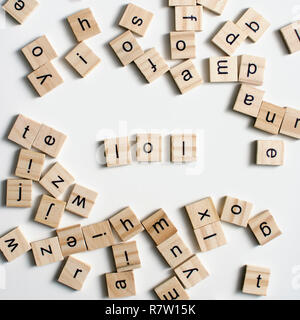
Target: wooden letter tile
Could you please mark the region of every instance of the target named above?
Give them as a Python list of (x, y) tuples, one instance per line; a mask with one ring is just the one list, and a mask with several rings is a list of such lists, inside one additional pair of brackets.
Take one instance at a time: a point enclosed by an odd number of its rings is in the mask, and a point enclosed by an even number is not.
[(41, 266), (59, 261), (63, 260), (63, 258), (57, 237), (54, 237), (46, 239), (37, 241), (31, 243), (31, 246), (36, 265)]
[(266, 60), (265, 58), (247, 55), (242, 55), (240, 68), (239, 79), (240, 82), (259, 86), (263, 84), (264, 80), (264, 74), (265, 70)]
[(194, 231), (201, 251), (203, 252), (211, 250), (224, 245), (226, 244), (226, 240), (220, 221), (216, 221), (218, 222), (215, 222), (195, 230)]
[(213, 36), (212, 42), (222, 50), (228, 55), (233, 55), (236, 50), (246, 38), (246, 33), (244, 32), (236, 25), (231, 21), (227, 21), (214, 37)]
[(126, 241), (130, 239), (145, 229), (135, 214), (131, 209), (132, 208), (128, 207), (122, 210), (111, 218), (109, 220), (118, 235), (122, 241)]
[(132, 241), (130, 242), (126, 242), (115, 245), (112, 246), (112, 250), (117, 272), (120, 272), (132, 270), (141, 267), (141, 264), (137, 247), (136, 242), (137, 241)]
[(142, 49), (135, 38), (132, 33), (128, 30), (110, 42), (110, 45), (119, 59), (123, 65), (124, 66), (128, 65), (139, 57), (144, 53)]
[(226, 57), (228, 56), (224, 57), (210, 57), (209, 61), (210, 71), (210, 82), (234, 82), (238, 81), (238, 58), (237, 56), (231, 57)]
[(30, 180), (20, 180), (8, 179), (7, 182), (7, 187), (6, 206), (9, 207), (31, 207), (32, 203), (32, 181)]
[(161, 56), (156, 50), (157, 49), (153, 48), (149, 50), (148, 50), (141, 56), (134, 61), (136, 65), (149, 83), (153, 82), (155, 80), (164, 74), (169, 70), (169, 67), (165, 61)]
[(92, 11), (88, 8), (80, 11), (68, 17), (67, 19), (74, 34), (78, 42), (80, 42), (96, 35), (100, 33), (101, 31), (93, 15)]
[(148, 133), (150, 134), (137, 134), (137, 161), (142, 162), (161, 162), (162, 160), (162, 136), (159, 134), (154, 134)]
[(183, 94), (192, 89), (202, 84), (203, 82), (202, 78), (201, 77), (197, 71), (192, 61), (191, 60), (187, 60), (174, 67), (170, 70), (172, 76), (181, 93)]
[(135, 296), (136, 294), (134, 275), (133, 271), (125, 271), (127, 272), (107, 273), (106, 276), (106, 281), (108, 294), (109, 298), (120, 298), (132, 296)]
[(160, 209), (153, 214), (142, 222), (142, 223), (144, 227), (155, 243), (157, 246), (173, 235), (177, 232), (176, 228), (170, 220), (165, 212), (161, 209)]
[(203, 10), (202, 6), (176, 6), (175, 9), (175, 30), (178, 31), (202, 31), (203, 15)]
[(269, 211), (265, 211), (250, 219), (248, 223), (250, 228), (251, 229), (260, 245), (263, 245), (281, 235), (281, 232), (276, 223), (273, 217)]
[(273, 141), (271, 140), (260, 140), (258, 141), (257, 142), (257, 153), (256, 164), (259, 165), (263, 165), (278, 166), (283, 165), (284, 161), (284, 141), (280, 140)]
[(280, 29), (282, 35), (285, 42), (290, 53), (294, 53), (300, 51), (300, 20), (299, 20)]
[(171, 268), (175, 268), (176, 267), (185, 261), (192, 256), (192, 254), (190, 250), (185, 244), (181, 238), (179, 237), (177, 233), (176, 233), (170, 237), (159, 245), (158, 244), (157, 248), (159, 251)]
[(249, 265), (246, 265), (246, 270), (243, 287), (243, 293), (251, 294), (256, 295), (266, 296), (271, 272), (270, 269), (266, 268)]
[(196, 0), (169, 0), (169, 6), (192, 6), (196, 5)]
[(122, 17), (119, 23), (119, 25), (125, 28), (130, 30), (135, 33), (141, 36), (144, 36), (151, 22), (153, 17), (153, 13), (146, 10), (130, 3), (131, 4), (128, 4)]
[(61, 249), (62, 253), (64, 257), (77, 253), (86, 251), (87, 250), (82, 230), (80, 223), (76, 225), (73, 225), (65, 228), (59, 229), (56, 230), (56, 231)]
[(56, 198), (57, 198), (63, 194), (66, 190), (74, 181), (74, 179), (68, 171), (66, 171), (57, 161), (50, 169), (42, 178), (40, 181), (40, 183), (50, 194)]
[(67, 137), (66, 135), (52, 128), (45, 125), (42, 125), (35, 140), (34, 139), (33, 147), (41, 151), (54, 158), (56, 158), (58, 155)]
[(115, 242), (110, 225), (108, 220), (100, 222), (97, 223), (82, 227), (82, 230), (86, 244), (86, 245), (89, 251), (110, 246), (112, 246)]
[(280, 128), (280, 133), (297, 139), (300, 139), (300, 124), (299, 126), (300, 118), (300, 111), (292, 108), (285, 108), (286, 111), (283, 120), (282, 124)]
[(22, 255), (31, 249), (30, 245), (21, 231), (19, 227), (17, 227), (5, 235), (0, 238), (0, 249), (7, 260), (9, 262), (13, 261), (13, 260)]
[(95, 203), (98, 193), (82, 186), (75, 184), (73, 189), (71, 193), (66, 206), (66, 210), (83, 217), (86, 218), (88, 217)]
[(45, 35), (43, 36), (38, 38), (24, 47), (22, 50), (22, 52), (26, 58), (33, 69), (34, 70), (38, 69), (38, 68), (57, 57), (57, 54), (50, 43)]
[(88, 74), (99, 64), (101, 60), (100, 59), (84, 42), (82, 42), (78, 44), (65, 56), (65, 58), (72, 67), (79, 73), (81, 77), (85, 77)]
[(14, 0), (9, 0), (1, 7), (8, 13), (18, 22), (21, 24), (23, 23), (36, 8), (39, 4), (39, 2), (35, 0), (24, 0), (20, 1)]
[(193, 162), (197, 161), (197, 136), (194, 134), (176, 134), (171, 136), (171, 161), (174, 162)]
[(195, 32), (193, 31), (180, 31), (178, 32), (170, 32), (170, 41), (171, 55), (171, 59), (175, 60), (176, 59), (184, 59), (195, 58), (196, 56), (196, 51)]
[(282, 123), (285, 113), (285, 109), (267, 102), (263, 101), (260, 108), (254, 127), (272, 134), (277, 135), (279, 132), (280, 127)]
[(253, 204), (249, 202), (227, 196), (222, 210), (221, 216), (221, 220), (224, 221), (240, 226), (245, 227), (247, 227), (248, 222), (253, 206)]
[(197, 0), (197, 4), (201, 5), (205, 8), (215, 13), (216, 14), (221, 15), (223, 12), (228, 1), (229, 0)]
[(84, 283), (91, 269), (91, 267), (87, 264), (71, 256), (67, 258), (67, 260), (62, 271), (59, 276), (58, 281), (59, 282), (74, 289), (75, 290), (81, 290)]
[(156, 293), (160, 300), (188, 300), (190, 299), (187, 293), (179, 281), (176, 276), (174, 276), (161, 284), (154, 289), (155, 293)]
[(129, 143), (128, 137), (118, 137), (120, 138), (115, 138), (105, 139), (104, 144), (105, 148), (105, 152), (107, 167), (113, 167), (118, 166), (127, 165), (131, 164), (132, 159), (131, 158), (130, 144)]
[(22, 178), (30, 179), (35, 181), (39, 181), (43, 167), (45, 159), (45, 155), (42, 153), (31, 151), (32, 150), (21, 149), (19, 155), (17, 166), (15, 171), (15, 175)]
[(47, 63), (31, 73), (27, 76), (32, 85), (40, 96), (44, 96), (44, 95), (63, 83), (63, 80), (57, 71), (54, 67), (51, 62)]
[(242, 16), (237, 22), (236, 25), (242, 29), (253, 42), (255, 42), (259, 40), (266, 31), (269, 28), (270, 24), (264, 17), (253, 9), (249, 8)]
[(63, 215), (66, 203), (64, 201), (58, 200), (49, 196), (45, 195), (41, 196), (41, 200), (35, 216), (34, 221), (35, 221), (53, 228), (57, 228), (59, 226), (62, 216)]
[(27, 149), (30, 149), (39, 131), (40, 127), (40, 123), (34, 121), (20, 114), (19, 114), (8, 136), (8, 139), (18, 144)]
[(233, 108), (233, 110), (242, 113), (256, 118), (259, 112), (260, 107), (262, 103), (265, 92), (265, 91), (256, 88), (249, 85), (243, 84), (242, 84)]
[(185, 262), (181, 264), (181, 265), (174, 269), (174, 271), (177, 276), (186, 289), (190, 288), (194, 286), (198, 283), (203, 280), (209, 276), (208, 272), (199, 259), (196, 255), (194, 255)]
[(212, 197), (208, 197), (203, 199), (185, 206), (185, 208), (187, 212), (194, 230), (195, 229), (197, 229), (212, 223), (215, 222), (219, 221), (219, 216), (212, 199), (210, 198)]

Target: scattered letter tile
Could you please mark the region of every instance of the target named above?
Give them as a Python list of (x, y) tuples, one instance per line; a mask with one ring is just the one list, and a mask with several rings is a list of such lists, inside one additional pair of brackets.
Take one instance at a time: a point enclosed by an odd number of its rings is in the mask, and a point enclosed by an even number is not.
[(184, 59), (195, 58), (196, 56), (196, 51), (195, 32), (193, 31), (180, 31), (176, 32), (170, 32), (170, 38), (171, 58), (172, 60), (179, 59)]
[(203, 10), (202, 6), (176, 6), (175, 9), (175, 30), (178, 31), (202, 31), (203, 15)]
[(280, 29), (281, 33), (289, 51), (291, 54), (296, 52), (300, 51), (300, 20), (299, 20)]
[(242, 55), (241, 62), (240, 66), (239, 81), (243, 83), (247, 83), (253, 85), (261, 86), (263, 84), (264, 80), (264, 75), (266, 63), (266, 59), (265, 58), (247, 55)]
[(273, 141), (271, 140), (260, 140), (258, 141), (257, 142), (257, 153), (256, 164), (259, 165), (265, 165), (278, 166), (283, 165), (284, 161), (284, 141), (280, 140)]
[(266, 296), (271, 272), (270, 269), (266, 268), (248, 265), (246, 265), (246, 270), (243, 287), (243, 293), (265, 296)]
[(300, 139), (300, 111), (292, 108), (285, 108), (286, 111), (283, 120), (282, 124), (280, 128), (280, 133), (297, 139)]
[(32, 203), (32, 180), (20, 180), (8, 179), (7, 182), (7, 187), (6, 206), (9, 207), (31, 207)]
[(269, 211), (265, 211), (250, 219), (248, 223), (250, 228), (251, 229), (260, 245), (263, 245), (281, 235), (281, 232), (276, 223), (273, 217)]
[(141, 267), (141, 264), (137, 247), (136, 242), (137, 241), (133, 241), (129, 242), (126, 242), (118, 244), (112, 246), (113, 255), (117, 271), (118, 272), (120, 272), (132, 270)]
[(150, 134), (137, 134), (137, 161), (142, 162), (161, 162), (162, 160), (162, 138), (161, 134), (154, 134), (148, 133)]
[(209, 59), (210, 75), (210, 82), (234, 82), (238, 81), (238, 58), (237, 56), (231, 57), (225, 56), (227, 57), (210, 57)]
[(106, 274), (106, 281), (108, 293), (109, 298), (120, 298), (132, 296), (135, 296), (136, 294), (134, 275), (133, 271), (125, 271), (127, 272), (107, 273)]
[(176, 135), (171, 135), (171, 161), (174, 162), (193, 162), (197, 161), (197, 136), (194, 134), (174, 134)]
[(130, 144), (129, 143), (128, 137), (118, 137), (120, 138), (115, 138), (105, 139), (104, 143), (106, 160), (107, 167), (113, 167), (118, 166), (127, 165), (131, 164), (132, 159), (131, 158)]
[(174, 276), (161, 284), (154, 289), (155, 293), (156, 293), (160, 300), (188, 300), (190, 299), (187, 293), (179, 281), (176, 276)]
[(36, 8), (39, 4), (39, 2), (35, 0), (24, 0), (20, 1), (14, 0), (9, 0), (1, 7), (8, 13), (18, 22), (21, 24), (23, 23)]

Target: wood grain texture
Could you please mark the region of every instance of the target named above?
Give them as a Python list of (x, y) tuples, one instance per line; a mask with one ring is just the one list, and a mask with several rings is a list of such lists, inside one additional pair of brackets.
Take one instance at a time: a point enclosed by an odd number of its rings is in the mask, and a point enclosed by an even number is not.
[(173, 134), (175, 135), (171, 135), (171, 161), (174, 162), (184, 163), (189, 162), (196, 162), (197, 160), (197, 138), (196, 134)]
[(12, 0), (8, 0), (2, 7), (6, 12), (12, 16), (15, 20), (21, 24), (23, 24), (25, 21), (32, 13), (37, 7), (39, 4), (39, 2), (35, 0), (24, 0), (20, 1)]
[(210, 57), (209, 59), (210, 81), (211, 82), (237, 82), (238, 80), (238, 59), (237, 55), (232, 57)]
[(227, 4), (228, 0), (197, 0), (197, 4), (201, 5), (205, 8), (215, 13), (216, 14), (221, 15), (223, 12)]
[(142, 133), (141, 134), (137, 134), (137, 149), (136, 153), (137, 161), (140, 162), (161, 162), (162, 160), (162, 134)]
[(280, 166), (284, 164), (284, 141), (282, 140), (258, 140), (257, 142), (257, 146), (256, 165)]
[(269, 268), (254, 266), (250, 265), (246, 265), (246, 270), (243, 287), (242, 291), (244, 293), (256, 295), (266, 296), (270, 278), (271, 272)]
[(7, 186), (6, 195), (6, 206), (9, 207), (21, 207), (26, 208), (31, 207), (32, 203), (32, 180), (12, 179), (8, 179), (7, 181), (6, 188)]
[(300, 51), (300, 20), (298, 20), (280, 29), (281, 34), (286, 45), (288, 49), (291, 54)]
[(141, 263), (137, 246), (136, 241), (131, 241), (129, 242), (125, 242), (118, 244), (112, 246), (112, 250), (116, 268), (118, 272), (122, 272), (132, 270), (141, 267)]
[(193, 31), (177, 31), (173, 32), (170, 32), (170, 40), (171, 58), (172, 60), (179, 59), (184, 59), (195, 58), (196, 56), (196, 41), (195, 32)]
[(176, 276), (174, 276), (161, 284), (154, 289), (155, 292), (160, 300), (188, 300), (190, 299), (188, 294), (183, 287)]
[(203, 29), (203, 7), (201, 6), (176, 6), (175, 9), (175, 30), (178, 31), (202, 31)]
[(239, 81), (243, 83), (247, 83), (253, 85), (261, 86), (264, 82), (264, 76), (266, 64), (266, 59), (262, 57), (253, 56), (247, 55), (242, 55), (241, 60), (239, 76)]
[(135, 282), (134, 275), (133, 271), (125, 271), (127, 272), (107, 273), (106, 274), (106, 281), (108, 294), (109, 298), (120, 298), (134, 296), (136, 295)]
[(300, 139), (300, 110), (298, 110), (293, 108), (287, 107), (286, 109), (285, 107), (285, 112), (283, 120), (280, 129), (280, 134), (283, 134), (293, 138)]

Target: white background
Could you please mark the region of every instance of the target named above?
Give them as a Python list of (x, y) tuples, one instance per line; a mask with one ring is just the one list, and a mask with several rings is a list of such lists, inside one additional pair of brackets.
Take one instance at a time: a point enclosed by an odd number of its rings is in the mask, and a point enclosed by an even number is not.
[[(7, 140), (7, 135), (15, 117), (19, 113), (51, 126), (67, 134), (68, 138), (57, 160), (76, 177), (77, 182), (99, 192), (99, 197), (90, 217), (86, 220), (67, 212), (63, 216), (61, 227), (77, 223), (85, 225), (108, 218), (129, 204), (141, 220), (162, 206), (177, 227), (180, 235), (195, 253), (199, 251), (183, 205), (211, 195), (219, 209), (225, 194), (255, 203), (252, 215), (269, 208), (283, 232), (282, 236), (260, 248), (249, 230), (223, 223), (228, 242), (226, 246), (198, 255), (211, 274), (207, 279), (188, 291), (192, 299), (257, 299), (241, 293), (242, 266), (248, 264), (270, 267), (272, 271), (268, 299), (298, 299), (300, 295), (297, 267), (300, 263), (300, 241), (299, 166), (300, 152), (296, 141), (283, 136), (275, 137), (253, 128), (253, 119), (231, 111), (239, 84), (205, 84), (181, 96), (169, 75), (165, 75), (150, 85), (146, 83), (134, 64), (122, 67), (107, 43), (123, 31), (117, 24), (127, 1), (57, 0), (48, 1), (40, 0), (40, 6), (24, 25), (18, 25), (11, 19), (1, 14), (0, 84), (1, 115), (0, 119), (1, 141), (0, 146), (1, 212), (0, 233), (4, 234), (19, 224), (30, 242), (55, 235), (55, 231), (32, 220), (43, 188), (34, 185), (34, 206), (29, 209), (5, 208), (5, 179), (13, 177), (19, 146)], [(279, 28), (300, 18), (300, 0), (271, 1), (265, 0), (230, 0), (222, 16), (217, 16), (205, 10), (204, 31), (197, 34), (197, 58), (194, 63), (204, 79), (208, 79), (207, 57), (224, 54), (210, 43), (211, 38), (224, 21), (237, 19), (244, 10), (251, 6), (266, 17), (273, 24), (258, 43), (245, 42), (237, 51), (238, 55), (245, 53), (267, 57), (267, 64), (264, 87), (266, 91), (265, 100), (281, 106), (299, 107), (299, 76), (300, 54), (289, 55), (278, 32)], [(125, 128), (132, 139), (137, 130), (161, 129), (166, 136), (175, 129), (188, 130), (200, 130), (203, 134), (200, 151), (204, 162), (203, 172), (188, 171), (188, 166), (171, 164), (167, 160), (161, 164), (141, 164), (109, 169), (98, 164), (98, 142), (107, 130), (115, 135), (124, 134)], [(110, 247), (76, 255), (91, 265), (92, 269), (81, 292), (75, 292), (56, 281), (62, 262), (36, 268), (31, 251), (9, 264), (1, 257), (1, 279), (6, 279), (6, 289), (0, 289), (0, 299), (106, 299), (106, 290), (103, 274), (115, 270)], [(101, 34), (85, 41), (102, 59), (101, 64), (85, 79), (81, 79), (64, 60), (64, 56), (77, 44), (66, 21), (67, 16), (85, 7), (91, 7), (102, 30)], [(45, 33), (60, 56), (53, 63), (66, 82), (43, 98), (38, 98), (25, 77), (32, 71), (20, 50), (25, 45)], [(137, 294), (136, 299), (155, 299), (152, 288), (172, 275), (172, 271), (163, 260), (145, 231), (136, 237), (143, 267), (135, 271)], [(169, 60), (169, 32), (174, 30), (174, 12), (167, 5), (167, 0), (135, 0), (134, 3), (154, 12), (155, 17), (145, 37), (137, 39), (144, 49), (155, 47), (172, 66), (176, 62)], [(284, 139), (286, 146), (285, 166), (280, 167), (259, 167), (254, 164), (256, 139)], [(163, 151), (168, 154), (168, 136)], [(54, 160), (48, 159), (47, 166)]]

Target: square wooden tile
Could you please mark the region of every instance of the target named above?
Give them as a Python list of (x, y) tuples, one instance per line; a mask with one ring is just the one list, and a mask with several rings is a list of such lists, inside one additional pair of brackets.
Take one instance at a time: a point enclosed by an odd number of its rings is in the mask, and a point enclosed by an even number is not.
[(137, 246), (136, 241), (132, 241), (130, 242), (126, 242), (118, 244), (112, 246), (112, 250), (116, 268), (118, 273), (119, 272), (120, 272), (132, 270), (141, 267), (141, 263)]
[(271, 272), (269, 268), (259, 267), (258, 266), (246, 265), (246, 270), (243, 287), (242, 291), (244, 293), (256, 295), (266, 296), (269, 283), (270, 277)]
[(162, 138), (161, 134), (154, 134), (150, 133), (148, 134), (137, 134), (137, 151), (136, 155), (138, 163), (139, 162), (161, 162), (162, 160)]
[(256, 118), (259, 112), (260, 107), (262, 103), (265, 92), (265, 91), (256, 88), (246, 84), (242, 84), (239, 91), (237, 98), (233, 107), (233, 110), (242, 113)]
[(225, 200), (221, 215), (221, 220), (227, 222), (240, 226), (245, 227), (247, 227), (249, 218), (253, 207), (253, 204), (247, 201), (242, 200), (228, 196), (227, 196)]
[(83, 252), (87, 250), (83, 234), (82, 229), (80, 224), (78, 224), (59, 229), (56, 230), (56, 231), (61, 249), (62, 253), (64, 257), (81, 252)]
[(167, 215), (163, 210), (164, 209), (160, 209), (144, 220), (143, 219), (142, 223), (147, 232), (151, 237), (157, 246), (173, 235), (177, 232), (177, 230)]
[(20, 114), (19, 114), (8, 136), (9, 140), (14, 142), (27, 149), (30, 149), (39, 131), (41, 125), (37, 122)]
[(285, 113), (285, 109), (283, 108), (267, 102), (263, 101), (260, 108), (254, 127), (256, 128), (272, 134), (277, 135), (279, 132), (280, 127), (282, 123)]
[(280, 133), (297, 139), (300, 139), (300, 110), (297, 110), (293, 108), (285, 108), (285, 113), (280, 129)]
[(203, 10), (202, 6), (176, 6), (175, 9), (175, 30), (178, 31), (202, 31), (203, 25), (202, 27), (203, 21)]
[(40, 129), (33, 143), (33, 147), (45, 153), (51, 157), (56, 158), (60, 152), (67, 138), (67, 136), (61, 132), (55, 129), (43, 124), (44, 125), (41, 125)]
[(257, 42), (262, 36), (270, 26), (270, 22), (265, 19), (262, 15), (251, 8), (249, 8), (241, 17), (236, 23), (236, 25), (242, 29), (253, 42)]
[(105, 154), (107, 167), (113, 167), (118, 166), (127, 165), (131, 164), (132, 160), (131, 155), (130, 146), (129, 142), (128, 137), (119, 137), (117, 138), (112, 138), (106, 139), (104, 140)]
[(18, 257), (24, 254), (28, 251), (31, 250), (30, 244), (29, 243), (23, 234), (20, 228), (21, 227), (17, 227), (0, 238), (0, 249), (2, 253), (8, 262), (12, 261)]
[(168, 71), (169, 71), (169, 67), (166, 62), (156, 50), (157, 49), (153, 48), (152, 49), (145, 51), (145, 53), (141, 56), (134, 60), (135, 63), (138, 68), (144, 76), (146, 80), (150, 83), (157, 79)]
[(111, 218), (109, 220), (116, 232), (122, 241), (126, 241), (132, 238), (144, 230), (144, 228), (140, 221), (130, 207), (126, 207), (126, 208), (122, 210), (116, 214)]
[(16, 169), (14, 174), (18, 177), (24, 178), (36, 181), (39, 181), (42, 171), (44, 164), (45, 159), (45, 155), (42, 153), (31, 151), (32, 150), (21, 149), (20, 151)]
[(291, 54), (300, 51), (300, 20), (298, 20), (280, 29), (280, 31), (288, 49)]
[(23, 208), (31, 207), (32, 203), (32, 182), (31, 180), (13, 179), (8, 179), (7, 182), (7, 188), (6, 193), (7, 191), (6, 200), (6, 206), (9, 207), (25, 207)]
[(43, 96), (51, 91), (63, 83), (63, 80), (51, 62), (48, 62), (31, 73), (27, 76), (28, 79), (31, 83), (34, 88), (40, 96)]
[(59, 282), (74, 289), (75, 290), (81, 290), (86, 279), (91, 269), (90, 265), (71, 256), (69, 257), (68, 257), (66, 262), (62, 270), (58, 279), (58, 283)]
[(191, 6), (196, 5), (196, 0), (169, 0), (169, 6)]
[(185, 206), (185, 208), (188, 214), (190, 220), (193, 227), (193, 229), (197, 229), (212, 223), (220, 220), (219, 216), (212, 199), (211, 197), (207, 197), (196, 202), (194, 202)]
[(190, 299), (188, 294), (183, 287), (179, 281), (176, 276), (174, 276), (161, 284), (154, 289), (155, 292), (160, 300), (188, 300)]
[(171, 268), (175, 268), (192, 256), (192, 253), (177, 233), (176, 233), (157, 246), (158, 251), (159, 251), (165, 260), (169, 265)]
[(218, 247), (225, 245), (227, 242), (223, 231), (222, 226), (220, 221), (218, 221), (202, 227), (198, 229), (194, 230), (200, 249), (202, 252), (209, 251)]
[(135, 60), (139, 57), (144, 53), (133, 34), (128, 30), (110, 42), (110, 45), (122, 64), (125, 66), (129, 64)]
[(92, 209), (95, 203), (98, 193), (80, 185), (76, 184), (75, 184), (69, 198), (66, 206), (66, 210), (83, 217), (86, 218), (89, 216)]
[(282, 140), (261, 140), (257, 141), (257, 152), (256, 163), (257, 165), (261, 165), (280, 166), (284, 164), (284, 141)]
[(115, 242), (110, 225), (108, 220), (104, 221), (103, 221), (82, 227), (82, 230), (86, 244), (87, 248), (89, 251), (110, 246), (112, 246)]
[(35, 221), (53, 228), (57, 228), (59, 226), (62, 216), (64, 212), (66, 203), (65, 202), (46, 195), (42, 195), (39, 206), (36, 213), (34, 220)]
[(194, 286), (209, 276), (208, 272), (201, 262), (199, 258), (195, 255), (194, 255), (179, 266), (174, 269), (174, 271), (177, 276), (186, 289), (190, 288)]
[(197, 4), (202, 5), (204, 8), (209, 10), (215, 13), (216, 14), (221, 15), (223, 12), (227, 4), (228, 0), (197, 0)]
[(101, 33), (101, 31), (96, 20), (95, 19), (91, 9), (87, 8), (86, 8), (68, 17), (67, 18), (69, 24), (78, 42), (79, 42), (83, 41), (100, 33)]
[(73, 176), (57, 162), (46, 172), (46, 173), (39, 182), (50, 194), (56, 198), (60, 197), (74, 181), (75, 180)]
[(54, 237), (50, 238), (37, 241), (31, 243), (31, 246), (36, 265), (41, 266), (63, 260), (63, 258), (57, 237)]
[(106, 280), (108, 295), (111, 299), (127, 297), (136, 295), (135, 282), (134, 275), (133, 271), (125, 271), (127, 272), (107, 273), (106, 274)]
[(238, 26), (231, 21), (227, 21), (212, 39), (212, 42), (223, 51), (228, 55), (233, 55), (238, 48), (246, 38), (247, 34), (241, 30)]
[(170, 72), (178, 88), (182, 94), (183, 94), (196, 87), (202, 84), (204, 82), (203, 81), (200, 75), (196, 69), (192, 61), (191, 60), (187, 60), (174, 67), (170, 69)]
[(101, 59), (83, 42), (81, 42), (74, 47), (65, 57), (66, 61), (78, 72), (81, 77), (84, 77), (90, 73), (101, 61)]
[(122, 17), (119, 23), (119, 25), (141, 36), (144, 36), (153, 18), (153, 13), (138, 6), (133, 4), (129, 3), (126, 8)]
[(247, 55), (242, 55), (241, 60), (239, 76), (239, 81), (243, 83), (247, 83), (253, 85), (261, 86), (263, 84), (264, 80), (264, 76), (266, 64), (266, 59), (262, 57), (259, 57)]
[(30, 43), (23, 48), (22, 47), (22, 52), (28, 61), (32, 68), (34, 70), (39, 69), (38, 68), (57, 57), (57, 53), (56, 52), (45, 35), (43, 35)]
[(209, 59), (210, 77), (210, 82), (234, 82), (238, 81), (238, 57), (236, 56), (231, 57), (225, 56), (227, 57), (210, 57)]
[(250, 228), (251, 229), (260, 245), (263, 245), (281, 235), (282, 232), (280, 230), (276, 223), (274, 218), (268, 210), (266, 210), (250, 219), (248, 223)]
[(197, 161), (197, 138), (196, 134), (173, 134), (175, 135), (171, 135), (171, 161), (174, 162), (193, 162)]
[(5, 11), (11, 15), (15, 20), (21, 24), (29, 17), (39, 4), (39, 2), (35, 0), (24, 0), (20, 1), (12, 0), (8, 0), (2, 7)]
[(170, 32), (170, 38), (171, 58), (172, 60), (179, 59), (184, 59), (195, 58), (196, 56), (196, 51), (195, 32), (193, 31), (177, 31), (173, 32)]

